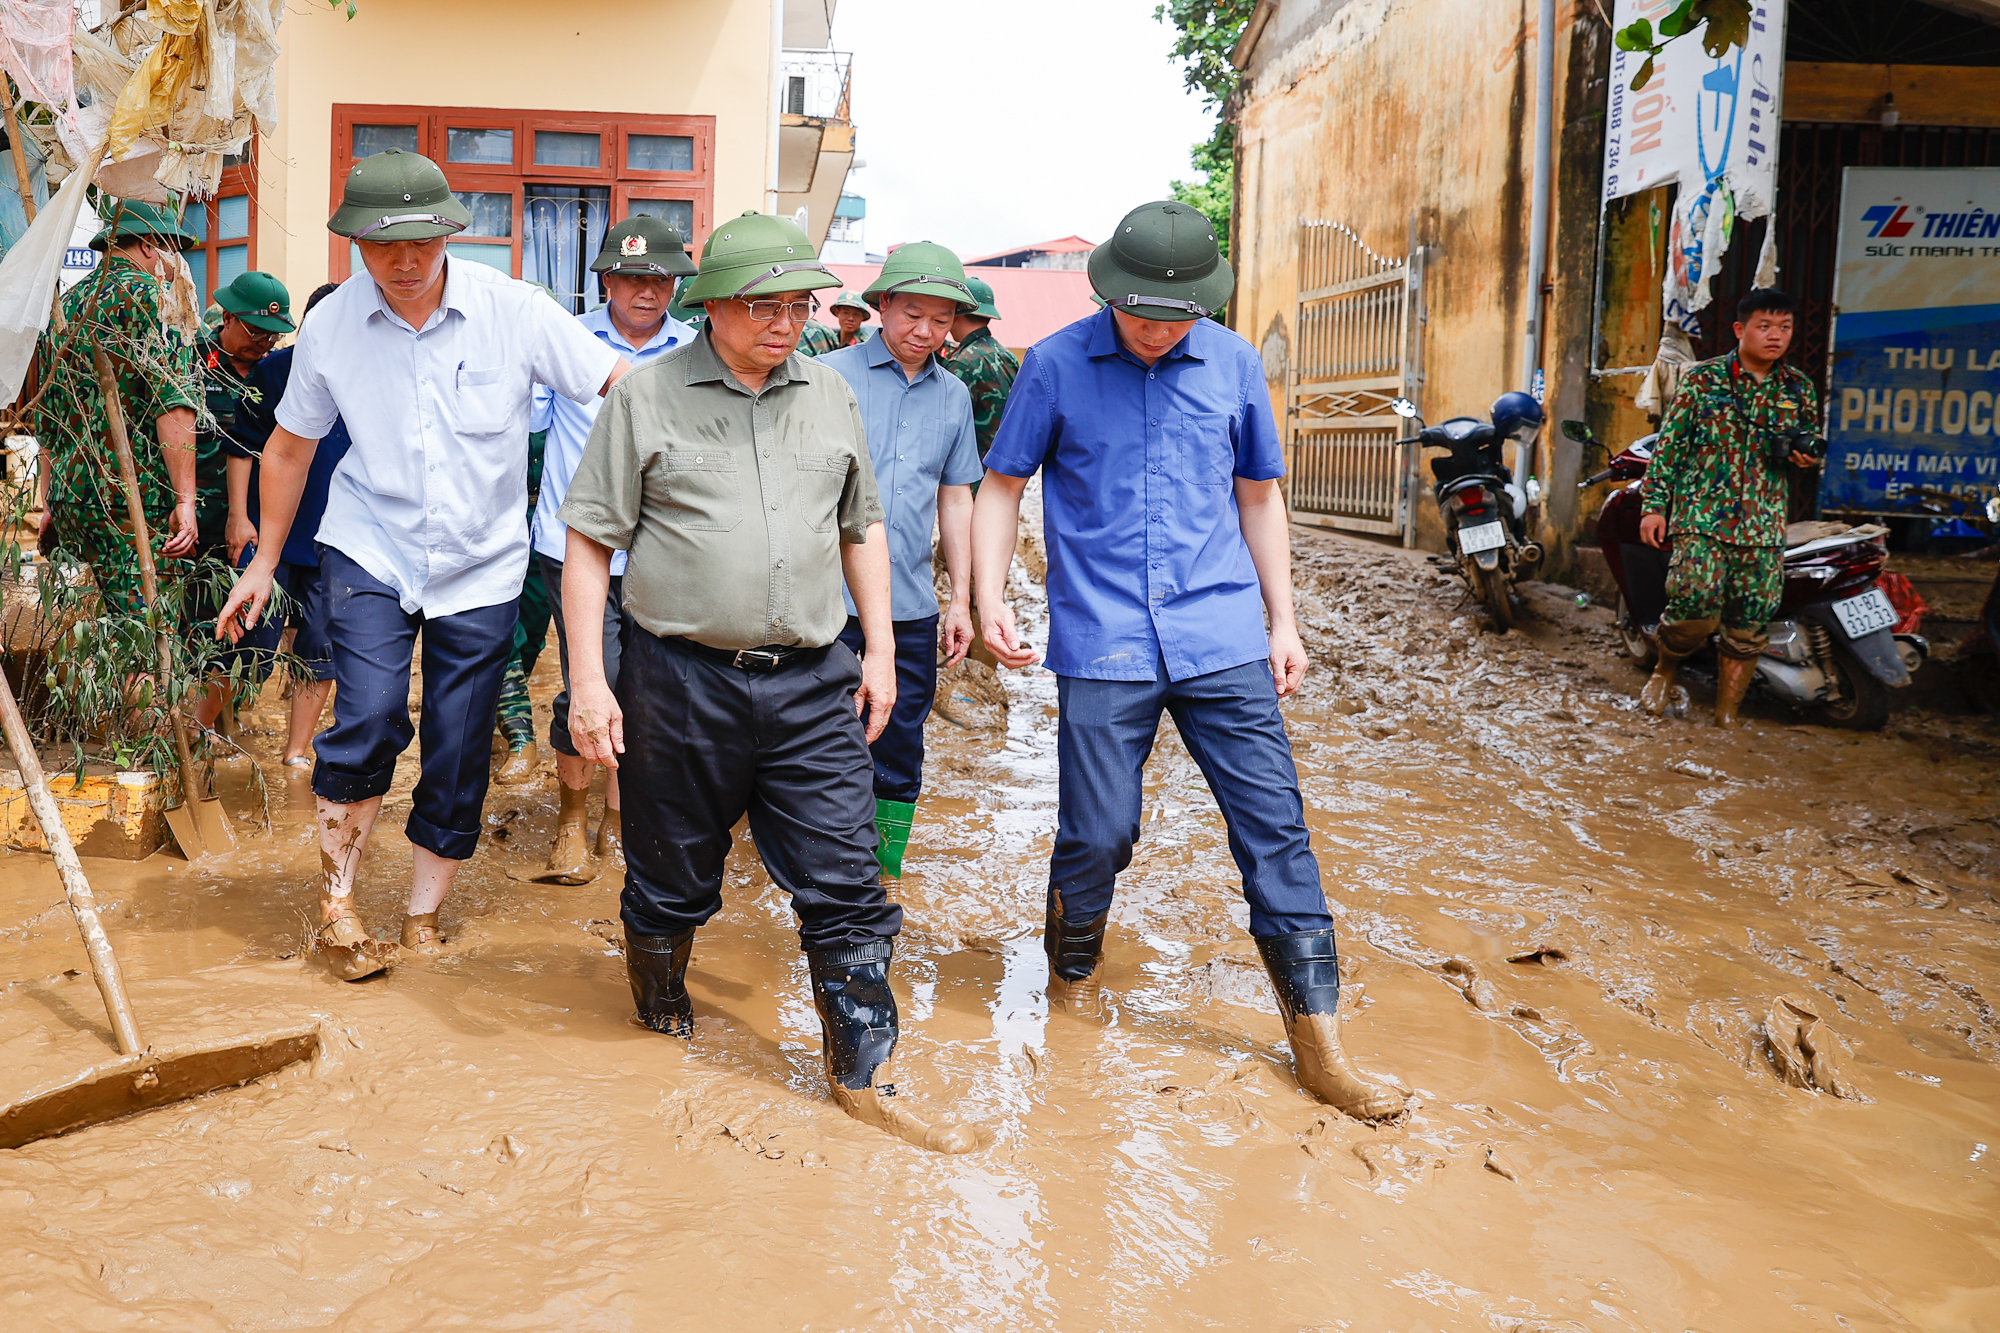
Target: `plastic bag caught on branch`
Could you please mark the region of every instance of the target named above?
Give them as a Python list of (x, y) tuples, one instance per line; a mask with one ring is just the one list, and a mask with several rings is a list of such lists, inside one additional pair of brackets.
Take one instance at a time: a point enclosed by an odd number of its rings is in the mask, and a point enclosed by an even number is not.
[(112, 158), (122, 157), (142, 134), (165, 128), (190, 84), (206, 89), (209, 69), (209, 19), (200, 0), (148, 0), (146, 20), (163, 33), (160, 39), (118, 97), (110, 128)]
[(24, 99), (37, 101), (74, 123), (76, 104), (71, 53), (71, 33), (73, 22), (73, 0), (8, 0), (0, 6), (0, 65), (12, 76)]

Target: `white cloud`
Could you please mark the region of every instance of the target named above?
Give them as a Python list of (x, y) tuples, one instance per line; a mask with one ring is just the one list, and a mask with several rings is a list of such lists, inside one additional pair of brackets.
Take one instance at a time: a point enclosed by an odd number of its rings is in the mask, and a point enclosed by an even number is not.
[(878, 252), (903, 241), (928, 239), (970, 255), (1074, 233), (1101, 242), (1130, 207), (1167, 196), (1169, 181), (1190, 176), (1188, 149), (1212, 130), (1213, 116), (1183, 85), (1180, 65), (1171, 58), (1172, 30), (1152, 17), (1156, 0), (1010, 0), (1006, 5), (957, 0), (840, 0), (833, 32), (835, 49), (853, 52), (853, 112), (864, 169), (851, 174), (848, 188), (868, 198), (867, 247)]

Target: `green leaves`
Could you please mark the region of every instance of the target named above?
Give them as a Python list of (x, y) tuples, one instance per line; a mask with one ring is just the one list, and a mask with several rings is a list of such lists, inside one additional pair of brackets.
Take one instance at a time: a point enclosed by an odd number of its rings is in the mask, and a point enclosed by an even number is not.
[(1614, 33), (1614, 41), (1618, 49), (1633, 53), (1645, 52), (1648, 58), (1643, 62), (1629, 87), (1635, 92), (1646, 86), (1654, 76), (1657, 57), (1668, 43), (1705, 24), (1702, 47), (1711, 58), (1721, 59), (1731, 48), (1742, 47), (1748, 40), (1752, 15), (1752, 0), (1681, 0), (1677, 6), (1659, 20), (1657, 36), (1649, 20), (1641, 18)]
[(1180, 34), (1171, 54), (1183, 63), (1185, 86), (1204, 93), (1208, 101), (1217, 105), (1225, 101), (1236, 86), (1239, 75), (1228, 59), (1256, 5), (1255, 0), (1165, 0), (1155, 7), (1154, 20), (1174, 27)]

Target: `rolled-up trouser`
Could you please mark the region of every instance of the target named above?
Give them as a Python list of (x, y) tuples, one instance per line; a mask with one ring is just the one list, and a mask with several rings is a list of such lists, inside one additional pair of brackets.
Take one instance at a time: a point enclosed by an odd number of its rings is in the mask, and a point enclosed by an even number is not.
[(861, 675), (854, 655), (838, 642), (803, 654), (775, 672), (747, 672), (653, 635), (626, 617), (619, 686), (625, 747), (620, 763), (627, 870), (621, 902), (623, 924), (640, 935), (671, 935), (700, 926), (721, 909), (721, 884), (733, 826), (744, 814), (770, 877), (790, 896), (800, 922), (801, 948), (813, 950), (863, 944), (898, 934), (902, 910), (888, 901), (878, 873), (871, 760), (852, 700)]
[(1177, 682), (1168, 681), (1164, 662), (1157, 664), (1155, 682), (1105, 681), (1058, 677), (1059, 824), (1050, 867), (1050, 902), (1066, 921), (1087, 921), (1109, 909), (1116, 875), (1128, 866), (1140, 829), (1143, 773), (1163, 712), (1169, 713), (1221, 809), (1256, 937), (1332, 928), (1305, 822), (1300, 788), (1269, 665), (1261, 660)]
[[(870, 748), (874, 769), (874, 793), (877, 799), (915, 803), (921, 794), (924, 757), (924, 727), (933, 705), (937, 684), (937, 615), (893, 623), (897, 692), (889, 723)], [(859, 655), (864, 641), (859, 619), (850, 616), (839, 641)]]
[(1690, 533), (1676, 533), (1666, 583), (1667, 602), (1661, 622), (1718, 620), (1725, 632), (1736, 631), (1744, 638), (1759, 639), (1780, 605), (1783, 587), (1783, 547), (1741, 545)]
[(408, 695), (414, 644), (420, 628), (423, 636), (423, 684), (420, 774), (405, 832), (413, 843), (447, 859), (466, 860), (475, 850), (490, 773), (490, 748), (499, 691), (518, 611), (515, 600), (432, 619), (402, 609), (397, 594), (342, 552), (322, 546), (321, 568), (335, 679), (334, 724), (317, 739), (314, 793), (336, 803), (356, 803), (388, 792), (397, 760), (416, 732), (411, 722)]
[[(558, 635), (559, 658), (563, 687), (553, 704), (549, 735), (551, 746), (561, 754), (576, 757), (578, 753), (569, 729), (570, 671), (566, 624), (562, 604), (562, 580), (564, 563), (537, 552), (536, 557), (544, 589), (553, 607), (553, 617)], [(622, 575), (613, 575), (610, 579), (601, 632), (603, 662), (606, 681), (615, 693), (620, 677), (621, 655)]]

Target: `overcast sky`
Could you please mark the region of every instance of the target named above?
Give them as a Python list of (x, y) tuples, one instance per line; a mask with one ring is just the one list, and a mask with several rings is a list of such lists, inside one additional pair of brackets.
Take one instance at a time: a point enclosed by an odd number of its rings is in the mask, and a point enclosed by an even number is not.
[(833, 32), (834, 48), (853, 53), (853, 114), (862, 169), (850, 174), (847, 188), (868, 198), (867, 247), (875, 253), (909, 240), (933, 240), (968, 256), (1072, 234), (1101, 242), (1128, 208), (1167, 195), (1170, 180), (1189, 176), (1188, 149), (1209, 135), (1212, 120), (1170, 56), (1171, 31), (1151, 16), (1157, 0), (1010, 0), (1005, 5), (964, 0), (839, 0)]

